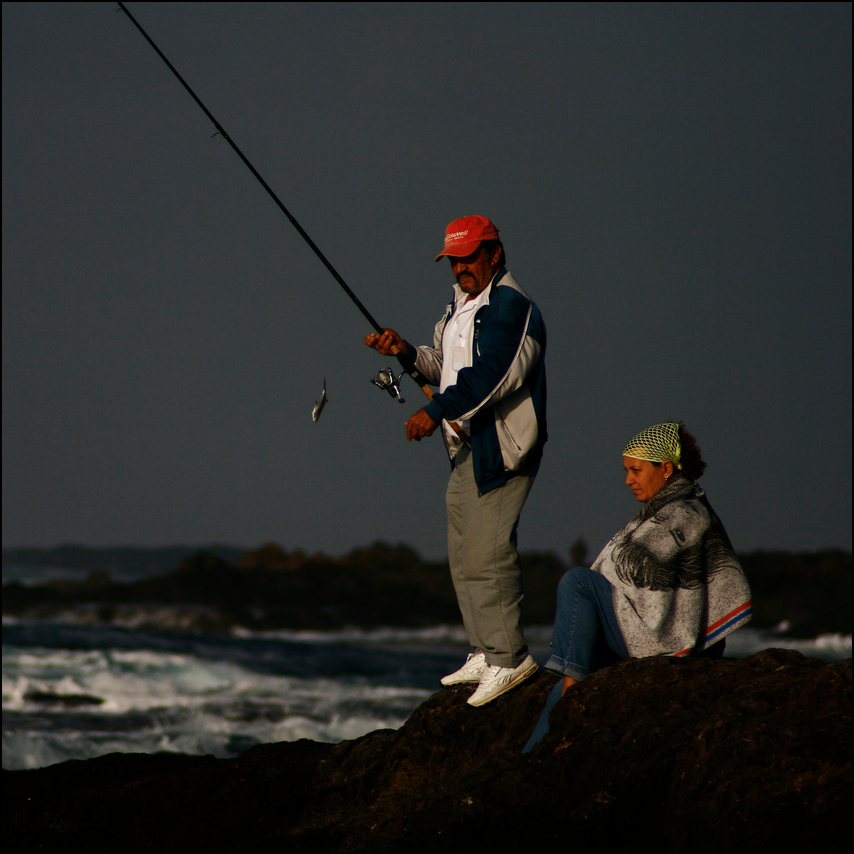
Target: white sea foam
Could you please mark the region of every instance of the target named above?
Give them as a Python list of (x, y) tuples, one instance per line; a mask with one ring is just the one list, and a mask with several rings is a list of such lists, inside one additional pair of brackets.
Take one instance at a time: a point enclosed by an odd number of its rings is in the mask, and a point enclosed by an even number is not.
[(788, 628), (788, 624), (784, 622), (773, 630), (767, 631), (745, 628), (738, 630), (727, 637), (726, 652), (727, 657), (745, 657), (769, 648), (779, 648), (796, 650), (807, 656), (829, 661), (841, 660), (852, 656), (852, 635), (824, 634), (812, 639), (798, 639), (786, 637), (784, 633)]
[[(10, 621), (4, 631), (2, 688), (3, 714), (3, 767), (11, 769), (39, 767), (68, 759), (82, 759), (114, 752), (156, 752), (209, 753), (219, 757), (235, 756), (255, 744), (308, 738), (326, 743), (356, 738), (378, 728), (398, 728), (438, 686), (438, 678), (461, 662), (466, 651), (464, 631), (458, 626), (437, 626), (420, 629), (347, 629), (329, 632), (235, 632), (233, 637), (206, 637)], [(743, 657), (769, 647), (784, 647), (827, 660), (851, 657), (852, 636), (825, 635), (807, 641), (784, 638), (785, 623), (770, 631), (741, 629), (728, 637), (727, 656)], [(533, 654), (541, 663), (547, 657), (551, 626), (539, 626), (526, 630)]]
[(21, 651), (8, 649), (4, 651), (2, 683), (3, 709), (9, 711), (35, 708), (26, 695), (41, 692), (57, 695), (90, 695), (105, 701), (97, 709), (102, 713), (121, 713), (173, 708), (198, 708), (217, 703), (277, 701), (284, 709), (310, 707), (319, 710), (321, 717), (331, 716), (337, 705), (368, 700), (392, 700), (401, 696), (424, 696), (424, 691), (370, 684), (358, 679), (301, 678), (296, 676), (256, 673), (232, 662), (201, 659), (194, 656), (146, 651), (106, 651), (33, 650)]
[(431, 691), (414, 686), (388, 684), (357, 674), (329, 677), (260, 671), (236, 662), (152, 649), (77, 650), (5, 646), (3, 652), (2, 694), (4, 715), (3, 740), (3, 768), (13, 769), (38, 767), (71, 758), (87, 758), (111, 752), (145, 752), (164, 751), (234, 756), (255, 744), (308, 738), (326, 743), (354, 738), (376, 729), (400, 726)]

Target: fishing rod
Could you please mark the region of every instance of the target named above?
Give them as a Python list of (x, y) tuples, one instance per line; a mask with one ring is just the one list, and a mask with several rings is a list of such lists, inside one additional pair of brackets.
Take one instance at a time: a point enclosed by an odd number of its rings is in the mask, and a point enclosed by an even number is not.
[[(345, 292), (359, 309), (377, 333), (381, 335), (384, 331), (301, 225), (291, 213), (217, 120), (122, 2), (118, 2), (118, 6), (127, 16), (202, 110), (215, 127), (218, 135), (222, 136), (244, 163)], [(432, 400), (433, 393), (428, 384), (428, 380), (417, 370), (413, 361), (408, 355), (398, 351), (396, 347), (391, 350), (403, 368), (421, 388), (428, 398)], [(385, 371), (381, 371), (371, 381), (403, 402), (399, 389), (400, 378), (396, 378), (390, 368)], [(466, 436), (456, 424), (451, 424), (461, 437)]]

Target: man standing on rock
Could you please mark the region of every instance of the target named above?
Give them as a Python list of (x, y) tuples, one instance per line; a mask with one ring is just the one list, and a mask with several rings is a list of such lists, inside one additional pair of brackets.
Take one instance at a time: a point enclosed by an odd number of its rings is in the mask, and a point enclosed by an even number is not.
[(515, 542), (520, 513), (536, 476), (546, 438), (545, 328), (540, 311), (505, 268), (505, 251), (495, 225), (484, 216), (465, 216), (448, 224), (443, 251), (434, 260), (448, 257), (456, 281), (454, 298), (435, 328), (433, 346), (412, 347), (392, 329), (366, 336), (365, 343), (385, 355), (403, 353), (413, 359), (418, 370), (440, 391), (405, 423), (408, 441), (430, 437), (441, 423), (453, 472), (446, 492), (449, 564), (468, 639), (474, 649), (461, 669), (441, 679), (443, 685), (479, 683), (468, 703), (476, 707), (489, 702), (530, 676), (538, 667), (528, 652), (520, 624), (520, 604), (523, 597), (520, 561)]

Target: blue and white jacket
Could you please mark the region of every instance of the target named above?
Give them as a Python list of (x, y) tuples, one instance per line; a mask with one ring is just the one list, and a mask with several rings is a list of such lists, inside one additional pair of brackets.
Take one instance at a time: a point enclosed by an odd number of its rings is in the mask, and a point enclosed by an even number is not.
[[(481, 494), (502, 486), (513, 476), (539, 462), (546, 439), (546, 383), (545, 370), (546, 330), (539, 308), (503, 267), (490, 283), (486, 301), (475, 316), (470, 339), (472, 366), (459, 370), (456, 384), (437, 394), (425, 408), (428, 415), (437, 422), (470, 420), (470, 436), (475, 479)], [(434, 385), (440, 382), (443, 354), (442, 339), (450, 317), (468, 296), (455, 285), (455, 301), (447, 306), (444, 315), (435, 328), (433, 347), (414, 347), (416, 368)]]

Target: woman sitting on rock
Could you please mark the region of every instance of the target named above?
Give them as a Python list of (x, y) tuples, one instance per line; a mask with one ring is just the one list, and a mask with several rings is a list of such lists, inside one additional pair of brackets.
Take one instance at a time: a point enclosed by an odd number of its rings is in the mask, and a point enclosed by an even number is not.
[(751, 619), (750, 589), (723, 526), (696, 481), (706, 468), (694, 438), (681, 424), (663, 423), (647, 428), (629, 441), (622, 453), (627, 485), (644, 507), (607, 545), (590, 569), (578, 567), (568, 570), (559, 583), (551, 656), (545, 668), (563, 677), (550, 695), (541, 718), (523, 752), (529, 752), (547, 732), (549, 711), (569, 687), (585, 679), (590, 673), (617, 660), (661, 655), (721, 657), (725, 644), (724, 637)]

